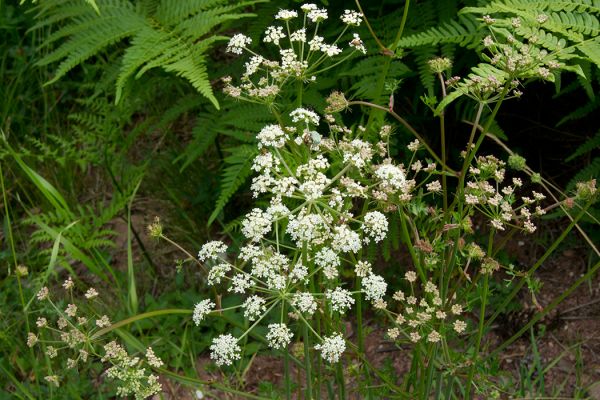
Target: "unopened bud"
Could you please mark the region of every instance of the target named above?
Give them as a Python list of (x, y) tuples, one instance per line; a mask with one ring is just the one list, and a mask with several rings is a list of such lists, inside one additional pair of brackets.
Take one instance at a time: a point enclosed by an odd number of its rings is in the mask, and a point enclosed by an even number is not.
[(329, 113), (340, 112), (344, 110), (348, 107), (348, 102), (343, 93), (338, 91), (334, 91), (326, 100), (328, 105), (324, 110)]
[(430, 70), (434, 73), (441, 73), (451, 68), (452, 64), (452, 62), (449, 58), (443, 57), (440, 57), (429, 60), (428, 63)]

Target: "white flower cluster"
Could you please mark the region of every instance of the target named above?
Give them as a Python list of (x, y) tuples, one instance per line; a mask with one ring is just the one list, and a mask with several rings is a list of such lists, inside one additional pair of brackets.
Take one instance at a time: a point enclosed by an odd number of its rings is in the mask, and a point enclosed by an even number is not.
[(271, 124), (266, 126), (261, 130), (257, 136), (257, 138), (259, 141), (259, 148), (273, 146), (271, 147), (279, 148), (283, 147), (287, 138), (287, 135), (279, 125), (275, 125)]
[(223, 334), (213, 339), (210, 348), (211, 352), (210, 356), (218, 366), (227, 365), (231, 365), (236, 360), (240, 359), (241, 349), (237, 343), (237, 339), (230, 334)]
[(289, 344), (293, 338), (293, 334), (289, 328), (283, 323), (279, 323), (277, 324), (270, 324), (268, 327), (269, 330), (266, 336), (268, 342), (270, 347), (274, 349), (279, 349), (286, 348)]
[(198, 326), (205, 317), (208, 314), (214, 309), (215, 305), (211, 300), (207, 299), (201, 301), (195, 305), (192, 318), (194, 323)]
[(363, 278), (361, 283), (364, 291), (366, 300), (377, 301), (382, 299), (387, 289), (387, 284), (384, 278), (378, 275), (371, 273), (367, 277)]
[(363, 229), (367, 234), (370, 237), (376, 242), (382, 241), (385, 237), (387, 233), (388, 229), (388, 222), (386, 217), (381, 212), (377, 211), (373, 211), (368, 213), (364, 216), (363, 223)]
[(315, 345), (315, 349), (320, 351), (323, 359), (324, 359), (330, 363), (337, 363), (340, 359), (344, 352), (346, 348), (345, 341), (341, 333), (337, 333), (332, 335), (328, 337), (323, 338), (323, 343)]
[[(268, 103), (272, 102), (281, 90), (282, 86), (289, 82), (290, 77), (307, 82), (315, 80), (315, 76), (322, 68), (322, 64), (341, 54), (344, 50), (338, 42), (345, 34), (349, 27), (358, 27), (362, 21), (362, 14), (351, 10), (346, 10), (340, 18), (344, 24), (344, 29), (333, 43), (327, 43), (324, 37), (317, 35), (320, 26), (328, 17), (327, 10), (318, 8), (315, 4), (305, 4), (300, 7), (304, 15), (301, 26), (295, 21), (300, 13), (294, 10), (279, 10), (275, 15), (275, 20), (284, 22), (285, 26), (278, 25), (268, 26), (263, 34), (263, 42), (277, 46), (279, 54), (279, 60), (270, 60), (247, 49), (252, 39), (242, 34), (236, 34), (230, 40), (227, 47), (227, 51), (237, 54), (242, 54), (245, 49), (252, 55), (245, 66), (246, 71), (239, 86), (234, 86), (230, 77), (224, 78), (225, 85), (224, 92), (233, 97)], [(353, 33), (348, 45), (350, 50), (365, 54), (366, 50), (362, 41), (357, 33)], [(307, 32), (314, 32), (312, 37), (307, 37)], [(308, 25), (315, 24), (314, 28)]]
[(198, 254), (198, 258), (200, 261), (211, 260), (217, 259), (219, 254), (226, 252), (228, 247), (223, 242), (219, 241), (212, 241), (203, 245), (201, 249)]
[(297, 309), (301, 312), (310, 316), (315, 312), (317, 308), (317, 304), (312, 294), (307, 292), (299, 292), (294, 295), (291, 304)]
[(227, 51), (237, 54), (242, 54), (243, 49), (252, 42), (252, 39), (242, 34), (235, 34), (230, 40), (227, 47)]
[(350, 292), (349, 291), (339, 287), (338, 287), (333, 290), (328, 290), (324, 296), (329, 300), (330, 304), (332, 310), (343, 314), (351, 308), (355, 301)]

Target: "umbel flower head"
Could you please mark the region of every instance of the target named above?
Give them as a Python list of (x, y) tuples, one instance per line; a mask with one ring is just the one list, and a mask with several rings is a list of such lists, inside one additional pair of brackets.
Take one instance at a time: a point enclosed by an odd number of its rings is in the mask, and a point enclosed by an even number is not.
[[(245, 72), (238, 86), (233, 85), (231, 77), (224, 78), (225, 85), (224, 92), (232, 97), (270, 104), (280, 92), (283, 86), (293, 80), (308, 82), (314, 81), (320, 70), (325, 69), (324, 65), (333, 62), (333, 58), (348, 52), (347, 58), (353, 52), (366, 53), (364, 45), (357, 33), (353, 33), (351, 38), (344, 47), (339, 41), (345, 36), (348, 28), (360, 26), (363, 14), (352, 10), (346, 10), (340, 18), (344, 26), (343, 30), (333, 43), (327, 43), (326, 38), (318, 35), (320, 25), (326, 22), (329, 16), (326, 10), (318, 8), (315, 4), (305, 4), (300, 7), (300, 12), (293, 10), (279, 10), (274, 19), (280, 24), (269, 26), (265, 30), (262, 41), (268, 45), (275, 46), (279, 56), (275, 61), (247, 49), (253, 40), (243, 34), (236, 34), (229, 41), (227, 51), (238, 55), (246, 51), (251, 55), (245, 66)], [(298, 18), (301, 13), (304, 18)], [(311, 31), (312, 37), (308, 36)]]

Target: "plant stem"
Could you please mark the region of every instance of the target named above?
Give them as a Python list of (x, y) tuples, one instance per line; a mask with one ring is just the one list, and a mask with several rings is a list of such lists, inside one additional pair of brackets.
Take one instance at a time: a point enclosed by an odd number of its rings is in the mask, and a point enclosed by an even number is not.
[(96, 339), (102, 336), (119, 328), (130, 324), (137, 321), (149, 318), (166, 315), (175, 314), (191, 314), (194, 312), (189, 309), (164, 309), (162, 310), (157, 310), (136, 315), (120, 321), (115, 323), (110, 326), (101, 329), (94, 333), (91, 337), (92, 340)]
[(480, 348), (481, 341), (483, 337), (485, 317), (485, 312), (487, 300), (489, 286), (489, 274), (486, 273), (484, 277), (483, 288), (483, 292), (481, 296), (481, 303), (479, 317), (478, 329), (473, 356), (471, 361), (472, 363), (469, 372), (466, 385), (466, 394), (465, 398), (470, 400), (471, 396), (472, 382), (477, 364), (477, 360)]
[(505, 310), (508, 304), (518, 293), (524, 285), (526, 281), (526, 277), (530, 277), (556, 249), (582, 217), (586, 214), (587, 210), (591, 205), (590, 202), (583, 207), (581, 212), (573, 219), (567, 227), (554, 242), (550, 245), (546, 251), (526, 273), (515, 286), (509, 295), (505, 297), (503, 302), (497, 309), (495, 313), (489, 318), (486, 324), (486, 328), (488, 328), (498, 316), (501, 313)]
[[(306, 400), (313, 400), (312, 377), (312, 369), (311, 356), (310, 341), (309, 322), (303, 318), (303, 336), (305, 369), (306, 381)], [(307, 243), (304, 241), (302, 249), (302, 262), (310, 268), (314, 264), (308, 262), (308, 252)], [(311, 276), (311, 292), (314, 292), (314, 281)], [(300, 314), (301, 318), (303, 316)]]

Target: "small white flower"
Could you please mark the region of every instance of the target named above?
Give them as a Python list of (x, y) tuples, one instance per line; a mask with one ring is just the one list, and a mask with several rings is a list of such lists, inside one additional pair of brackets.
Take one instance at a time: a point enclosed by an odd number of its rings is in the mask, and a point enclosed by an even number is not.
[(348, 25), (354, 26), (358, 26), (361, 24), (362, 20), (362, 14), (356, 11), (352, 10), (345, 10), (343, 15), (340, 17), (343, 22), (344, 23)]
[(146, 353), (146, 357), (149, 365), (156, 368), (160, 368), (164, 364), (161, 359), (157, 356), (155, 354), (152, 348), (148, 346)]
[(437, 331), (433, 330), (428, 334), (427, 341), (431, 343), (436, 343), (440, 341), (441, 340), (441, 336)]
[(314, 23), (320, 22), (328, 18), (327, 10), (323, 9), (312, 9), (307, 13), (307, 17)]
[(107, 327), (111, 325), (111, 323), (107, 315), (103, 315), (101, 318), (96, 320), (95, 323), (98, 328), (100, 328)]
[(298, 13), (297, 12), (293, 10), (288, 10), (282, 9), (275, 15), (275, 19), (284, 20), (289, 20), (297, 17)]
[(42, 301), (48, 298), (49, 291), (47, 287), (43, 287), (37, 292), (36, 297), (38, 301)]
[(230, 40), (227, 47), (227, 51), (233, 53), (238, 54), (242, 54), (243, 48), (252, 42), (252, 39), (242, 34), (235, 34)]
[(321, 50), (324, 44), (324, 38), (320, 36), (316, 35), (308, 42), (310, 51), (317, 51)]
[(460, 320), (456, 320), (453, 325), (453, 330), (454, 328), (455, 332), (459, 333), (459, 334), (464, 332), (467, 326), (466, 322)]
[(373, 211), (365, 214), (362, 228), (365, 232), (368, 235), (376, 242), (382, 241), (385, 237), (387, 233), (388, 229), (388, 223), (387, 219), (381, 212), (377, 211)]
[(68, 304), (67, 308), (65, 309), (65, 313), (70, 317), (75, 317), (77, 312), (77, 306), (74, 304)]
[(279, 41), (287, 36), (283, 33), (283, 27), (281, 27), (269, 26), (265, 32), (265, 36), (263, 40), (263, 41), (267, 43), (272, 43), (276, 45), (279, 45)]
[(409, 271), (405, 273), (405, 279), (410, 282), (413, 283), (417, 280), (417, 276), (415, 272), (413, 271)]
[(228, 291), (241, 294), (245, 293), (247, 289), (249, 289), (252, 285), (252, 280), (250, 275), (244, 273), (240, 273), (233, 276), (231, 280), (231, 284)]
[(369, 262), (361, 260), (360, 262), (359, 260), (355, 267), (355, 273), (358, 277), (362, 277), (363, 278), (367, 276), (371, 273), (371, 265)]
[(293, 268), (289, 275), (290, 278), (293, 283), (304, 281), (308, 275), (308, 268), (305, 266), (300, 262), (298, 262)]
[(258, 208), (254, 208), (245, 218), (242, 223), (242, 233), (246, 238), (250, 239), (254, 242), (258, 242), (267, 234), (271, 231), (271, 222), (272, 224), (271, 216), (262, 210)]
[(261, 296), (254, 295), (247, 298), (242, 305), (242, 307), (244, 310), (244, 316), (251, 321), (258, 319), (261, 315), (261, 314), (265, 312), (266, 308), (266, 302)]
[(383, 185), (395, 189), (401, 189), (405, 185), (406, 179), (405, 175), (399, 167), (389, 164), (381, 164), (377, 169), (374, 174), (381, 180)]
[(38, 342), (38, 338), (34, 333), (30, 332), (28, 334), (27, 341), (27, 345), (28, 347), (32, 347)]
[(308, 12), (313, 11), (311, 10), (316, 10), (317, 8), (316, 4), (312, 3), (309, 3), (301, 5), (301, 10), (307, 13)]
[(442, 186), (438, 179), (436, 180), (426, 184), (426, 188), (429, 192), (436, 193), (441, 192), (442, 188)]
[(384, 279), (384, 278), (378, 275), (372, 273), (362, 280), (362, 285), (366, 300), (370, 300), (374, 301), (379, 300), (384, 296), (387, 289), (387, 284)]
[(325, 276), (329, 279), (335, 279), (338, 275), (338, 267), (340, 266), (341, 262), (336, 252), (328, 247), (323, 247), (315, 256), (315, 264), (323, 269)]
[(337, 333), (323, 339), (323, 343), (315, 345), (315, 349), (321, 351), (321, 355), (323, 359), (331, 363), (337, 363), (345, 350), (346, 346), (345, 341), (341, 333)]
[(69, 290), (73, 288), (74, 286), (74, 282), (73, 282), (71, 277), (68, 277), (68, 279), (64, 281), (63, 285), (62, 285), (65, 290)]
[(225, 277), (226, 273), (231, 270), (231, 265), (226, 263), (222, 263), (212, 267), (209, 271), (207, 281), (208, 285), (213, 285), (221, 283), (221, 280)]
[(338, 46), (334, 44), (335, 45), (323, 45), (320, 50), (327, 55), (327, 56), (332, 57), (341, 53), (342, 51)]
[(283, 147), (287, 138), (287, 135), (279, 125), (270, 124), (261, 129), (256, 138), (259, 140), (259, 148), (273, 146), (271, 147), (279, 148)]
[(462, 306), (458, 304), (453, 304), (451, 308), (451, 312), (455, 315), (460, 315), (463, 311), (463, 310)]
[(290, 34), (290, 41), (294, 42), (298, 42), (305, 43), (307, 39), (306, 38), (306, 29), (302, 28)]
[(205, 316), (211, 312), (216, 305), (209, 299), (205, 299), (196, 304), (194, 308), (193, 315), (193, 322), (198, 326)]
[(307, 292), (301, 292), (294, 294), (291, 304), (301, 312), (310, 316), (315, 312), (317, 308), (317, 304), (312, 294)]
[(84, 296), (88, 299), (92, 299), (98, 296), (99, 295), (96, 289), (94, 288), (90, 288), (85, 292)]
[(296, 123), (301, 122), (309, 123), (313, 125), (318, 125), (320, 118), (318, 114), (310, 110), (303, 108), (297, 108), (290, 113), (290, 117), (292, 117), (292, 121)]
[(343, 314), (352, 307), (355, 301), (352, 295), (349, 291), (339, 287), (338, 287), (333, 290), (326, 290), (325, 297), (330, 301), (331, 309), (340, 313)]
[(210, 356), (218, 366), (227, 365), (231, 365), (234, 360), (240, 359), (240, 355), (241, 349), (237, 343), (237, 339), (230, 334), (223, 334), (218, 337), (213, 339), (212, 345), (210, 347), (211, 352)]
[(198, 259), (203, 262), (203, 261), (213, 259), (211, 260), (217, 259), (219, 254), (227, 251), (227, 245), (220, 241), (210, 241), (202, 246), (202, 247), (198, 254)]
[(335, 230), (331, 245), (334, 250), (341, 252), (349, 252), (356, 253), (362, 248), (359, 235), (355, 232), (345, 225), (344, 225), (334, 227)]
[(268, 328), (269, 332), (267, 333), (266, 338), (269, 343), (269, 346), (275, 349), (281, 349), (287, 347), (291, 341), (293, 334), (289, 328), (283, 323), (277, 324), (269, 324)]

